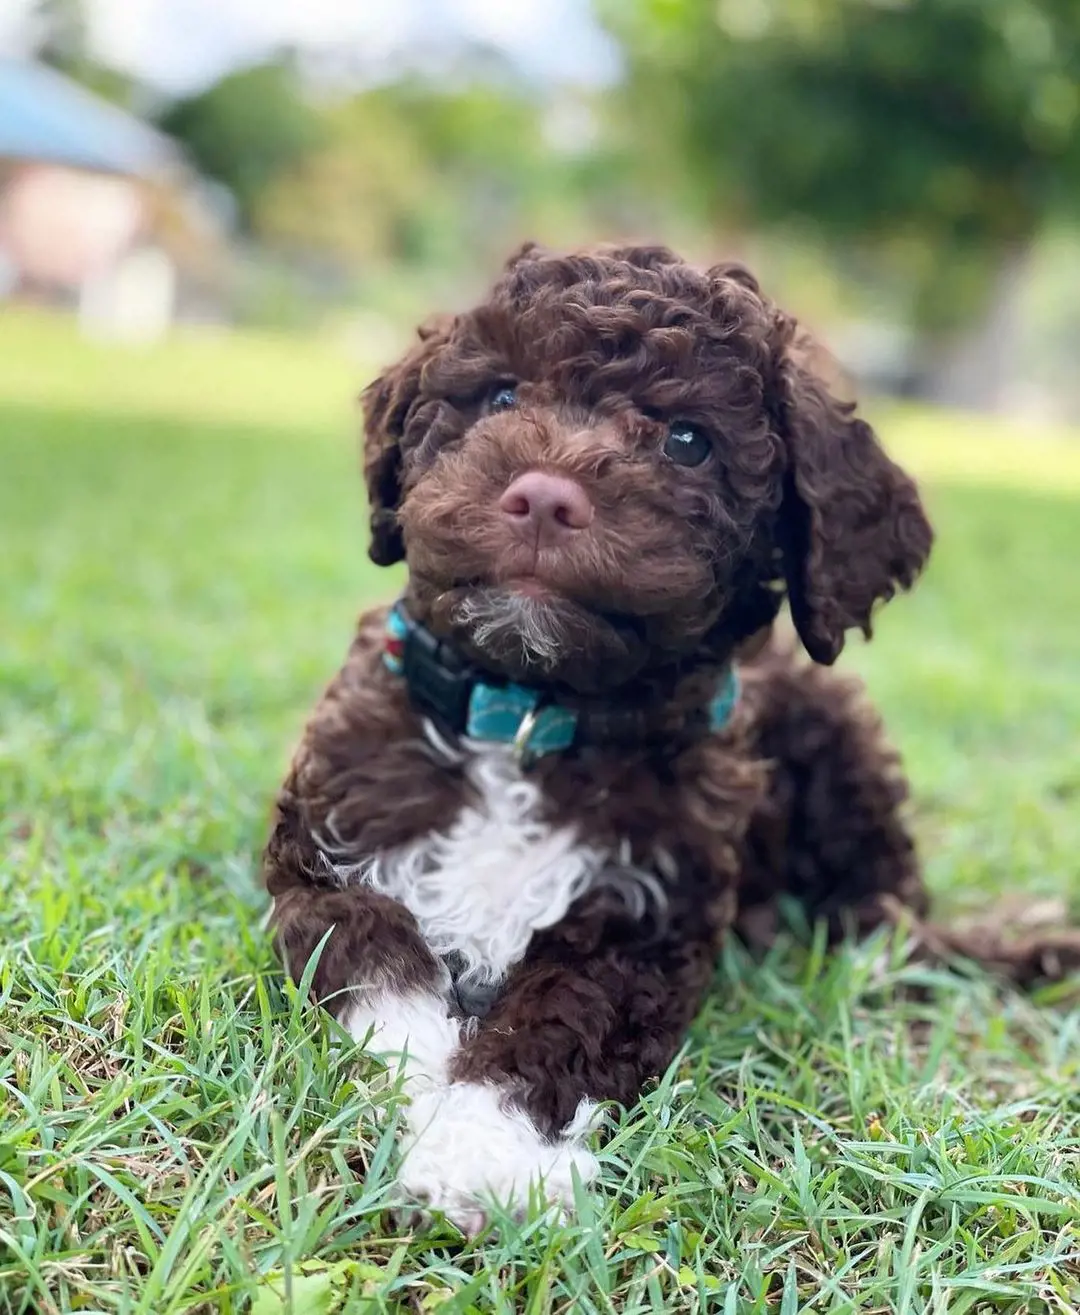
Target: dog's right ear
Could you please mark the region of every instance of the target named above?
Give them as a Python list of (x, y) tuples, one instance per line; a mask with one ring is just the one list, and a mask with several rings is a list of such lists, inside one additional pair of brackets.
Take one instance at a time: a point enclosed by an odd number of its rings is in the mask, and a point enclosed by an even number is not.
[(823, 378), (811, 367), (793, 321), (777, 312), (774, 327), (778, 356), (779, 398), (775, 408), (777, 429), (786, 449), (789, 466), (786, 494), (781, 510), (787, 590), (792, 617), (804, 647), (817, 663), (832, 664), (844, 646), (846, 630), (858, 628), (869, 639), (874, 608), (913, 584), (931, 550), (933, 533), (914, 482), (885, 452), (869, 425), (855, 414), (854, 404), (835, 400)]
[(401, 472), (402, 458), (401, 444), (413, 406), (419, 397), (424, 369), (438, 349), (448, 340), (452, 317), (428, 322), (418, 329), (418, 341), (401, 360), (369, 384), (361, 396), (364, 425), (363, 468), (368, 498), (371, 535), (368, 555), (379, 566), (390, 566), (404, 559), (405, 549), (397, 514), (402, 494)]

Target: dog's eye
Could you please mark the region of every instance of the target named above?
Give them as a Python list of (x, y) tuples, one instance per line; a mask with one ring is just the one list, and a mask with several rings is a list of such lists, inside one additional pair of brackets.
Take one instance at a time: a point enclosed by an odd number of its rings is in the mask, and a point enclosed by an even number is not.
[(504, 412), (513, 409), (517, 404), (516, 389), (510, 385), (501, 385), (492, 392), (488, 399), (487, 406), (488, 411), (492, 413)]
[(686, 422), (674, 422), (669, 426), (668, 434), (663, 447), (664, 454), (677, 464), (688, 467), (698, 466), (704, 462), (711, 453), (712, 447), (710, 440), (701, 430)]

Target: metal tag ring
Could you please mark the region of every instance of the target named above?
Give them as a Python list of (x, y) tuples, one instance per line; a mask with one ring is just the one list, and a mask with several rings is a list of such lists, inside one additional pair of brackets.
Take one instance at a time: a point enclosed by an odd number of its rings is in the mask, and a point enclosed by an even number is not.
[(529, 759), (529, 741), (539, 719), (538, 709), (534, 706), (524, 715), (512, 740), (512, 751), (515, 761), (521, 766), (527, 766)]

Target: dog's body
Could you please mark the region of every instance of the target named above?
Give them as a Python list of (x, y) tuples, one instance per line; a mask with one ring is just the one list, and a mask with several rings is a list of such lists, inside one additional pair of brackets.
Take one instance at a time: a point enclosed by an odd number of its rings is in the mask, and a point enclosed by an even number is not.
[[(597, 1101), (629, 1102), (674, 1056), (710, 982), (720, 939), (732, 927), (757, 936), (784, 893), (834, 929), (870, 929), (900, 905), (921, 915), (926, 901), (902, 811), (907, 786), (858, 687), (767, 638), (785, 593), (802, 643), (819, 665), (832, 663), (849, 628), (869, 629), (872, 606), (914, 581), (932, 541), (913, 483), (884, 455), (868, 427), (835, 401), (799, 357), (792, 323), (768, 304), (746, 272), (729, 266), (699, 274), (662, 248), (610, 250), (559, 258), (528, 247), (511, 261), (487, 304), (423, 334), (419, 346), (365, 394), (374, 560), (410, 564), (404, 611), (364, 616), (346, 662), (313, 715), (282, 793), (264, 865), (280, 950), (297, 980), (318, 949), (312, 993), (402, 1076), (410, 1103), (400, 1182), (405, 1195), (477, 1228), (487, 1195), (521, 1208), (533, 1183), (562, 1204), (597, 1168), (584, 1140)], [(525, 698), (506, 735), (486, 739), (446, 711), (462, 693), (502, 715), (507, 694)], [(547, 730), (564, 736), (555, 749), (540, 744)]]

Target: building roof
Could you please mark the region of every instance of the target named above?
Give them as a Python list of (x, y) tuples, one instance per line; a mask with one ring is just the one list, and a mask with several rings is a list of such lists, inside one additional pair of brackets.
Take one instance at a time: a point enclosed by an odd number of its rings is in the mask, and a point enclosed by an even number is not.
[(176, 167), (182, 161), (176, 143), (136, 117), (98, 97), (51, 68), (31, 62), (0, 58), (0, 158), (44, 161), (100, 171), (143, 177), (153, 176)]

